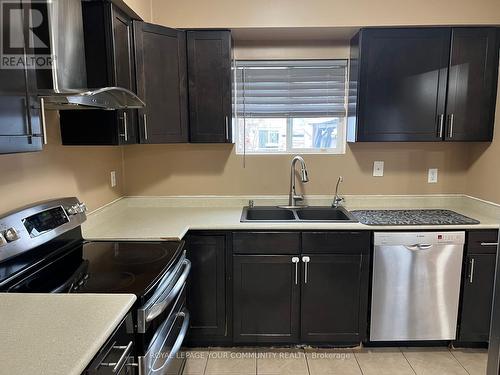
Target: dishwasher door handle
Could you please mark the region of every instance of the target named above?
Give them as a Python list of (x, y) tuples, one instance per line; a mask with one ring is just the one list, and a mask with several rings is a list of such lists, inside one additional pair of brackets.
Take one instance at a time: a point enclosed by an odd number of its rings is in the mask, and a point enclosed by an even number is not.
[(434, 246), (431, 244), (417, 244), (413, 245), (410, 245), (404, 246), (408, 249), (414, 251), (423, 250), (427, 250), (432, 248)]

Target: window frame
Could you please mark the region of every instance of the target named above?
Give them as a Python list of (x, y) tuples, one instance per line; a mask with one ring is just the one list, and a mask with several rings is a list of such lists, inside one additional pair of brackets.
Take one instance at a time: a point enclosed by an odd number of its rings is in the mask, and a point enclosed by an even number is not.
[[(286, 128), (285, 132), (286, 140), (286, 150), (252, 151), (247, 151), (243, 135), (243, 145), (240, 145), (240, 128), (238, 120), (248, 118), (252, 118), (251, 116), (247, 117), (237, 115), (236, 110), (232, 119), (233, 129), (233, 141), (235, 145), (235, 151), (236, 155), (250, 156), (253, 155), (259, 156), (266, 155), (288, 155), (300, 153), (300, 154), (321, 155), (343, 155), (346, 153), (347, 141), (346, 131), (347, 125), (348, 93), (349, 85), (348, 77), (349, 71), (348, 59), (328, 59), (333, 61), (338, 60), (343, 61), (347, 61), (344, 77), (345, 88), (344, 89), (344, 114), (342, 117), (336, 116), (303, 117), (293, 116), (274, 117), (286, 120)], [(337, 129), (337, 147), (333, 148), (293, 148), (293, 118), (338, 118), (339, 122)], [(236, 85), (236, 78), (237, 60), (235, 60), (234, 69), (234, 82)], [(261, 61), (278, 61), (271, 59), (261, 59)], [(315, 61), (312, 59), (303, 59), (309, 61)], [(285, 61), (294, 61), (290, 59)], [(234, 96), (236, 99), (236, 92)], [(326, 59), (320, 59), (323, 61)], [(264, 115), (262, 118), (266, 118)]]
[(286, 121), (286, 126), (285, 130), (286, 138), (286, 149), (282, 151), (281, 150), (257, 151), (248, 151), (245, 146), (239, 144), (239, 131), (238, 118), (233, 119), (234, 128), (233, 135), (234, 133), (235, 153), (238, 155), (286, 155), (301, 153), (301, 154), (336, 155), (342, 155), (346, 153), (346, 147), (347, 143), (346, 134), (346, 117), (342, 118), (339, 117), (339, 124), (337, 128), (337, 140), (341, 141), (338, 147), (332, 148), (293, 148), (293, 138), (292, 134), (293, 130), (293, 117), (283, 117)]

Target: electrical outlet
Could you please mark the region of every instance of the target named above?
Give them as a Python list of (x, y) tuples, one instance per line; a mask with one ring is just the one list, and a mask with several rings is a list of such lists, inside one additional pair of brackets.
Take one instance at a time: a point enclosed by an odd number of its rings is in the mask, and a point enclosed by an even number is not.
[(428, 170), (428, 183), (437, 183), (438, 181), (438, 169), (436, 168), (431, 168), (429, 169)]
[(111, 181), (111, 186), (112, 188), (116, 187), (117, 183), (116, 178), (116, 171), (111, 171), (110, 175)]
[(373, 168), (373, 176), (376, 177), (380, 177), (384, 176), (384, 161), (374, 161)]

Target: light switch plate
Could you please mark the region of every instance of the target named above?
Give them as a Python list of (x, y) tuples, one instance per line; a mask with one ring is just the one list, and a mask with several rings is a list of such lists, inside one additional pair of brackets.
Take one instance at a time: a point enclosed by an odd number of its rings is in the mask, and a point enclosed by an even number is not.
[(111, 186), (112, 188), (116, 187), (117, 184), (116, 179), (116, 171), (111, 171), (110, 175), (111, 181)]
[(376, 177), (382, 177), (384, 174), (384, 161), (374, 161), (373, 168), (373, 176)]
[(436, 168), (431, 168), (429, 169), (428, 170), (428, 183), (437, 183), (438, 181), (438, 169)]

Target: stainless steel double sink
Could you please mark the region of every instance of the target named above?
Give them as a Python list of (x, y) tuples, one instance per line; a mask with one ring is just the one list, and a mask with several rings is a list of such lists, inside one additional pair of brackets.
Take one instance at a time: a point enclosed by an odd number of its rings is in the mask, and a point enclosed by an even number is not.
[(270, 206), (250, 207), (243, 207), (242, 215), (240, 221), (241, 222), (358, 222), (347, 210), (342, 207), (339, 208), (323, 206), (296, 208), (291, 209), (287, 208), (282, 208)]

